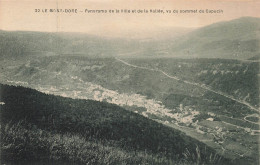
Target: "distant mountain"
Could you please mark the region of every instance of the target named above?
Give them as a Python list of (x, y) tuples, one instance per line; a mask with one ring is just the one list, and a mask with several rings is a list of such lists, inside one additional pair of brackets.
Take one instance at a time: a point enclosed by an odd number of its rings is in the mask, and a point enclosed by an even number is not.
[(221, 22), (217, 23), (198, 29), (187, 34), (174, 41), (171, 46), (167, 51), (172, 53), (169, 55), (176, 56), (180, 56), (188, 58), (190, 57), (201, 58), (199, 57), (208, 58), (217, 58), (240, 59), (247, 59), (256, 55), (260, 53), (260, 18), (244, 17), (242, 18), (233, 20), (225, 22)]
[(17, 31), (13, 32), (5, 31), (0, 31), (0, 57), (21, 57), (29, 55), (39, 56), (48, 55), (65, 55), (70, 54), (88, 56), (111, 56), (119, 52), (127, 52), (131, 51), (127, 49), (131, 44), (128, 40), (104, 38), (90, 35), (86, 34), (76, 33), (59, 33), (37, 32), (31, 32)]
[[(28, 55), (38, 55), (42, 56), (59, 55), (96, 56), (94, 57), (120, 56), (143, 57), (160, 57), (164, 56), (171, 57), (194, 58), (217, 58), (240, 59), (248, 59), (260, 53), (260, 18), (245, 17), (227, 22), (220, 22), (195, 30), (184, 28), (165, 28), (151, 31), (147, 30), (136, 32), (122, 33), (120, 31), (118, 36), (111, 37), (109, 34), (100, 36), (96, 36), (80, 33), (58, 33), (36, 32), (22, 32), (16, 31), (14, 32), (0, 31), (0, 57), (22, 57)], [(122, 38), (114, 38), (120, 36)]]
[(142, 41), (159, 40), (163, 40), (175, 38), (183, 35), (194, 30), (194, 28), (174, 27), (150, 27), (149, 29), (145, 28), (135, 29), (128, 29), (123, 31), (111, 32), (109, 28), (103, 31), (100, 31), (99, 29), (91, 31), (92, 34), (96, 34), (99, 36), (101, 36), (111, 38), (124, 38)]
[[(141, 56), (145, 55), (154, 50), (160, 41), (166, 38), (174, 38), (182, 35), (192, 30), (185, 28), (164, 28), (164, 30), (143, 31), (137, 32), (131, 35), (131, 37), (127, 34), (119, 34), (118, 36), (114, 36), (104, 35), (103, 37), (97, 36), (81, 33), (65, 33), (61, 32), (59, 33), (41, 32), (19, 31), (0, 31), (0, 57), (14, 57), (35, 56), (69, 55), (82, 56), (98, 57), (119, 56)], [(123, 35), (128, 37), (126, 38), (118, 38)]]

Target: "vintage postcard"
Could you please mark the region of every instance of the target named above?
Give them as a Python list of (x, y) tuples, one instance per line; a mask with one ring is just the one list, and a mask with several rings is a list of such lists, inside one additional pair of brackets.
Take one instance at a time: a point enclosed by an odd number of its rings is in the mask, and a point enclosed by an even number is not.
[(140, 0), (136, 1), (119, 0), (0, 0), (0, 123), (1, 129), (0, 140), (0, 164), (13, 165), (44, 165), (48, 164), (61, 165), (67, 164), (110, 165), (254, 165), (259, 165), (259, 131), (260, 105), (259, 101), (260, 51), (260, 0)]

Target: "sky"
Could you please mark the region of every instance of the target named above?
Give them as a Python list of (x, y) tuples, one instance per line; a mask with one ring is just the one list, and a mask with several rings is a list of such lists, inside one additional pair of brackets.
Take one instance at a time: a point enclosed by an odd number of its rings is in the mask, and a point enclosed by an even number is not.
[[(151, 32), (178, 27), (192, 28), (205, 26), (220, 21), (226, 21), (246, 16), (255, 17), (260, 17), (260, 0), (174, 0), (91, 0), (58, 0), (54, 1), (44, 0), (0, 0), (0, 30), (18, 31), (37, 31), (60, 32), (82, 32), (97, 35), (130, 35), (138, 31)], [(103, 14), (91, 13), (85, 13), (86, 8), (88, 10), (119, 10), (123, 9), (136, 10), (148, 10), (148, 13), (107, 13)], [(50, 13), (49, 9), (63, 9), (77, 9), (79, 13)], [(166, 10), (179, 10), (197, 10), (197, 13), (166, 13)], [(199, 10), (207, 10), (205, 9), (223, 11), (223, 13), (199, 13)], [(150, 13), (150, 9), (159, 9), (164, 10), (165, 14), (159, 13)], [(46, 8), (48, 12), (43, 12)], [(38, 10), (39, 8), (40, 12), (34, 12)]]

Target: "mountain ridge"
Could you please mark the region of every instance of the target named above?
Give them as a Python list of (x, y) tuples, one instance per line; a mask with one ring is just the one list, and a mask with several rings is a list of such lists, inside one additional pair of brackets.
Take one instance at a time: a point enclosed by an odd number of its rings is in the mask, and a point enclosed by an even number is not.
[(31, 32), (17, 31), (13, 32), (7, 31), (0, 31), (0, 57), (20, 57), (30, 55), (41, 55), (39, 56), (49, 55), (80, 54), (84, 56), (106, 57), (108, 56), (141, 57), (161, 57), (165, 56), (169, 57), (188, 58), (214, 58), (237, 59), (248, 59), (259, 54), (260, 54), (260, 18), (250, 17), (243, 17), (235, 20), (215, 23), (192, 31), (172, 38), (170, 37), (170, 31), (164, 32), (169, 34), (165, 36), (159, 33), (153, 38), (142, 39), (120, 38), (113, 38), (97, 36), (80, 33), (66, 33), (62, 32), (58, 33), (46, 32)]
[(178, 54), (179, 56), (183, 56), (187, 57), (189, 56), (199, 58), (220, 58), (243, 59), (247, 59), (256, 55), (260, 53), (259, 45), (260, 43), (260, 18), (248, 17), (244, 17), (229, 21), (215, 23), (198, 29), (191, 32), (185, 35), (173, 43), (170, 49), (172, 53)]

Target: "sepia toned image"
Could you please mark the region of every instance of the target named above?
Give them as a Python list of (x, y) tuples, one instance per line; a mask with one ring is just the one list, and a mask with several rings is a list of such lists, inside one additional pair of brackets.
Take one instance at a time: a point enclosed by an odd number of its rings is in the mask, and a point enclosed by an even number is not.
[(259, 165), (259, 152), (260, 132), (259, 128), (260, 108), (259, 98), (260, 54), (260, 2), (256, 0), (141, 0), (137, 1), (121, 0), (55, 0), (0, 0), (0, 150), (0, 165), (79, 165), (83, 164), (92, 165)]

